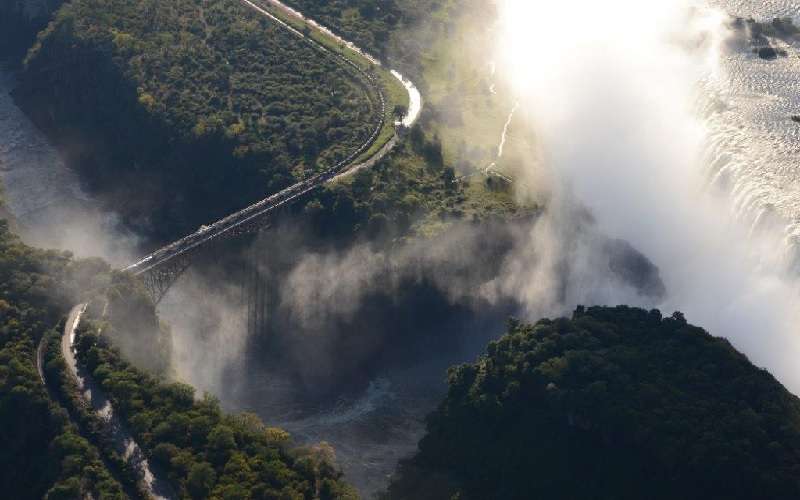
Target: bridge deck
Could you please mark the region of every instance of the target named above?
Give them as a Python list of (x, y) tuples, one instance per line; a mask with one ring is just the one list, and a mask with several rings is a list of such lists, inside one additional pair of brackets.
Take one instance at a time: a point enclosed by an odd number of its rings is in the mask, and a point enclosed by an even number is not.
[[(388, 152), (397, 141), (393, 137), (383, 148), (364, 163), (357, 165), (351, 164), (374, 144), (386, 123), (386, 98), (376, 76), (361, 69), (355, 63), (336, 53), (284, 23), (251, 1), (242, 0), (244, 4), (249, 6), (257, 12), (270, 18), (286, 28), (291, 32), (327, 55), (335, 58), (347, 69), (355, 72), (370, 90), (375, 92), (378, 101), (374, 130), (362, 145), (347, 157), (324, 171), (257, 202), (239, 211), (209, 225), (202, 226), (195, 232), (163, 247), (144, 257), (123, 270), (138, 276), (154, 270), (187, 253), (223, 236), (238, 234), (235, 230), (245, 227), (266, 216), (278, 208), (286, 205), (330, 181), (345, 172), (371, 166)], [(375, 65), (381, 64), (374, 60)]]

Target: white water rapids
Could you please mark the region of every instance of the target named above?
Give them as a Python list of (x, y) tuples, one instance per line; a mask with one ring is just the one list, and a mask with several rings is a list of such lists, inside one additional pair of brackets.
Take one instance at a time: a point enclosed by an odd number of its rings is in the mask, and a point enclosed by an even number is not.
[[(790, 2), (750, 2), (714, 0), (712, 5), (688, 0), (653, 0), (645, 5), (636, 0), (575, 0), (560, 3), (501, 0), (503, 63), (498, 71), (508, 75), (534, 128), (546, 165), (554, 179), (549, 214), (552, 229), (531, 234), (530, 251), (547, 257), (568, 252), (570, 234), (563, 233), (584, 207), (595, 221), (593, 232), (628, 241), (659, 266), (668, 295), (655, 302), (609, 285), (582, 254), (568, 257), (581, 272), (563, 305), (624, 303), (684, 312), (689, 320), (730, 341), (757, 365), (765, 367), (793, 391), (800, 391), (800, 373), (795, 369), (800, 352), (798, 279), (795, 252), (800, 216), (800, 192), (797, 157), (800, 133), (791, 115), (800, 114), (798, 47), (785, 45), (787, 56), (767, 61), (755, 54), (749, 42), (735, 44), (728, 13), (768, 22), (778, 15), (798, 16), (797, 6)], [(519, 292), (535, 315), (537, 300), (548, 299), (540, 285), (519, 282)], [(529, 276), (547, 284), (552, 272)], [(580, 250), (591, 256), (590, 244)]]
[[(771, 40), (772, 44), (784, 47), (790, 55), (772, 60), (764, 60), (743, 48), (727, 52), (722, 56), (721, 73), (711, 76), (704, 84), (709, 97), (706, 113), (710, 141), (706, 165), (710, 185), (731, 193), (734, 215), (751, 229), (751, 233), (770, 231), (783, 242), (779, 247), (783, 263), (796, 271), (800, 237), (800, 124), (793, 122), (791, 117), (800, 113), (800, 54), (798, 45), (790, 46), (778, 40)], [(732, 11), (740, 16), (766, 20), (779, 16), (795, 17), (800, 10), (797, 4), (775, 0), (756, 8), (757, 2), (735, 2)]]
[(761, 20), (770, 20), (777, 17), (796, 17), (800, 12), (800, 2), (785, 0), (710, 0), (710, 4), (733, 16), (750, 17)]

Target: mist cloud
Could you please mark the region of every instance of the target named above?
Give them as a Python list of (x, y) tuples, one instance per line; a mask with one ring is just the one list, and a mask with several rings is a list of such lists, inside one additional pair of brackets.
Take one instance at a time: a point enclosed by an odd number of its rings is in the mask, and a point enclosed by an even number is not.
[[(509, 73), (515, 82), (526, 113), (540, 140), (546, 164), (556, 177), (550, 209), (553, 220), (549, 236), (531, 232), (530, 246), (534, 247), (549, 237), (556, 249), (562, 244), (564, 219), (560, 216), (576, 205), (585, 206), (595, 218), (599, 232), (631, 242), (659, 267), (669, 295), (655, 304), (666, 310), (681, 309), (689, 320), (731, 340), (757, 364), (765, 366), (794, 391), (800, 390), (800, 377), (794, 368), (800, 351), (796, 333), (797, 299), (794, 278), (787, 280), (776, 254), (782, 253), (774, 235), (754, 234), (731, 218), (730, 199), (706, 188), (704, 153), (707, 142), (702, 115), (698, 111), (709, 97), (698, 94), (698, 82), (710, 72), (721, 71), (717, 59), (721, 41), (725, 37), (723, 17), (719, 12), (691, 9), (688, 3), (663, 0), (644, 4), (618, 0), (591, 11), (596, 17), (564, 32), (568, 51), (555, 57), (536, 57), (537, 51), (554, 32), (531, 30), (511, 34), (505, 42), (506, 62), (524, 66)], [(505, 29), (517, 30), (528, 21), (519, 16), (535, 16), (537, 3), (510, 1), (504, 3), (507, 17), (515, 19)], [(605, 297), (595, 297), (589, 304), (638, 303), (627, 294), (609, 289)], [(548, 14), (563, 20), (582, 2), (548, 4)], [(580, 280), (591, 280), (592, 266), (584, 266)], [(538, 289), (521, 291), (536, 304)]]

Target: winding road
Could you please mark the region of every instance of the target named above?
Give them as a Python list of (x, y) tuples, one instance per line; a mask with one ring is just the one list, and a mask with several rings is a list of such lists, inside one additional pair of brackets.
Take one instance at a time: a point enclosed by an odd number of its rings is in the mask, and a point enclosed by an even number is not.
[(163, 478), (165, 474), (156, 474), (151, 466), (144, 453), (113, 409), (111, 402), (102, 389), (85, 369), (77, 363), (76, 356), (75, 342), (76, 332), (81, 319), (87, 308), (87, 304), (80, 304), (73, 307), (68, 316), (61, 339), (61, 352), (70, 374), (76, 382), (81, 397), (90, 404), (93, 411), (102, 419), (105, 429), (116, 452), (135, 472), (139, 482), (154, 500), (166, 500), (177, 498), (171, 485)]
[[(124, 270), (137, 275), (141, 275), (204, 244), (221, 236), (232, 233), (252, 222), (320, 187), (362, 169), (371, 168), (394, 148), (398, 141), (396, 133), (378, 150), (368, 158), (360, 162), (355, 161), (373, 146), (385, 125), (386, 115), (386, 100), (382, 89), (375, 76), (366, 72), (345, 57), (330, 50), (320, 43), (305, 35), (258, 4), (262, 1), (303, 22), (339, 43), (358, 53), (373, 65), (380, 66), (380, 62), (361, 49), (277, 0), (239, 0), (245, 5), (272, 20), (327, 54), (340, 60), (343, 64), (355, 69), (360, 77), (376, 92), (380, 104), (375, 126), (369, 138), (346, 158), (317, 175), (293, 185), (218, 221), (202, 227), (195, 232), (148, 255)], [(88, 305), (78, 303), (69, 313), (61, 338), (61, 351), (70, 375), (75, 380), (81, 396), (104, 422), (115, 449), (133, 469), (153, 500), (169, 500), (177, 497), (163, 474), (153, 470), (143, 451), (114, 411), (111, 402), (100, 387), (77, 361), (74, 343), (77, 329)], [(391, 71), (392, 75), (400, 81), (409, 94), (409, 105), (407, 115), (394, 125), (412, 126), (421, 111), (422, 99), (414, 85), (397, 71)], [(47, 385), (43, 368), (45, 343), (43, 338), (37, 349), (36, 364), (42, 383)]]

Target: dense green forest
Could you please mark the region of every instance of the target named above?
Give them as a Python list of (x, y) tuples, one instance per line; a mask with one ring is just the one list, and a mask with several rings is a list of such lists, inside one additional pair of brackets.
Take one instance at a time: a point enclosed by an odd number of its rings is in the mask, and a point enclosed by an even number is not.
[(507, 335), (489, 345), (487, 354), (474, 363), (455, 367), (449, 371), (449, 392), (442, 404), (427, 420), (427, 432), (415, 457), (403, 464), (386, 497), (402, 499), (525, 499), (529, 498), (662, 499), (753, 498), (788, 499), (800, 497), (800, 402), (766, 371), (755, 367), (726, 341), (688, 324), (680, 312), (665, 318), (659, 312), (623, 307), (578, 309), (572, 318), (543, 320), (532, 326), (512, 321)]
[(534, 205), (523, 206), (515, 203), (508, 186), (496, 185), (482, 178), (460, 183), (452, 166), (446, 165), (442, 156), (442, 146), (437, 137), (427, 137), (422, 126), (417, 125), (391, 155), (371, 169), (365, 169), (311, 196), (301, 209), (316, 236), (331, 242), (352, 242), (354, 237), (365, 238), (375, 243), (390, 242), (437, 234), (458, 221), (478, 222), (502, 214), (508, 220), (535, 214), (539, 209)]
[(105, 335), (98, 336), (96, 332), (110, 327), (103, 320), (83, 323), (77, 339), (79, 358), (87, 367), (111, 398), (117, 411), (130, 426), (139, 443), (154, 460), (168, 471), (170, 480), (179, 485), (181, 498), (227, 498), (234, 499), (263, 498), (300, 499), (319, 498), (323, 500), (357, 498), (356, 492), (341, 480), (341, 474), (334, 466), (334, 451), (325, 443), (309, 448), (291, 448), (291, 437), (283, 430), (266, 426), (253, 414), (224, 415), (216, 399), (208, 395), (197, 400), (192, 387), (177, 383), (170, 384), (135, 368), (122, 358)]
[(358, 45), (380, 57), (385, 58), (392, 34), (404, 20), (408, 20), (408, 16), (415, 2), (400, 2), (396, 0), (332, 0), (328, 1), (312, 0), (288, 0), (287, 4), (299, 10), (309, 17), (318, 21), (327, 26), (338, 34), (346, 37)]
[[(352, 151), (370, 130), (373, 104), (364, 89), (337, 64), (287, 32), (236, 3), (218, 1), (173, 3), (77, 0), (62, 8), (31, 53), (16, 96), (27, 112), (57, 140), (68, 159), (135, 230), (165, 240), (194, 229), (285, 186)], [(321, 191), (306, 207), (320, 233), (408, 235), (410, 227), (427, 233), (447, 225), (449, 221), (517, 210), (508, 187), (483, 185), (481, 180), (456, 186), (456, 163), (444, 159), (436, 114), (427, 110), (401, 146), (375, 169)], [(438, 8), (438, 0), (415, 2), (293, 2), (312, 16), (328, 22), (335, 13), (348, 22), (340, 32), (367, 47), (384, 47), (382, 30), (403, 41), (404, 27), (419, 22), (420, 14)], [(369, 39), (357, 38), (355, 26), (361, 25)], [(427, 85), (417, 68), (408, 71), (419, 74), (418, 85)]]
[(97, 498), (115, 499), (124, 497), (120, 484), (114, 480), (99, 458), (98, 450), (84, 438), (70, 421), (66, 412), (49, 395), (41, 381), (36, 366), (36, 349), (39, 339), (58, 324), (60, 318), (70, 305), (69, 298), (79, 296), (78, 290), (91, 287), (95, 278), (108, 268), (99, 261), (75, 261), (66, 253), (36, 250), (24, 245), (9, 231), (6, 221), (0, 221), (0, 443), (0, 464), (0, 489), (4, 498), (25, 499), (40, 499), (46, 495), (49, 500), (83, 498), (89, 494)]
[[(508, 332), (476, 362), (449, 370), (449, 393), (430, 418), (417, 455), (402, 464), (385, 497), (392, 499), (456, 499), (598, 498), (605, 499), (800, 498), (800, 401), (724, 341), (688, 324), (680, 312), (665, 318), (659, 312), (622, 307), (578, 309), (572, 317), (527, 324), (511, 321)], [(69, 159), (137, 228), (158, 238), (169, 238), (227, 213), (335, 162), (355, 149), (372, 130), (375, 97), (339, 64), (234, 1), (74, 0), (60, 10), (29, 55), (17, 100), (57, 140)], [(81, 403), (60, 359), (58, 324), (73, 303), (103, 286), (107, 305), (95, 302), (78, 332), (79, 359), (105, 390), (151, 460), (166, 471), (183, 498), (356, 498), (356, 492), (344, 481), (328, 444), (296, 449), (285, 430), (269, 427), (252, 414), (226, 415), (215, 398), (169, 380), (170, 335), (140, 283), (97, 260), (75, 260), (68, 254), (25, 247), (0, 221), (0, 461), (0, 491), (12, 498), (125, 498), (129, 480), (102, 438), (102, 426)], [(441, 132), (461, 121), (441, 112), (455, 101), (440, 91), (417, 123), (384, 161), (313, 193), (291, 214), (311, 228), (313, 244), (346, 246), (361, 241), (390, 245), (437, 235), (458, 222), (481, 223), (500, 213), (505, 219), (536, 217), (537, 207), (516, 204), (509, 186), (489, 178), (457, 179), (460, 157), (483, 161), (465, 145), (458, 160), (448, 161)], [(390, 58), (405, 43), (393, 38), (447, 1), (293, 0), (287, 2), (381, 57)], [(385, 328), (400, 347), (427, 316), (461, 313), (424, 282), (404, 287), (399, 299), (421, 313)], [(45, 18), (22, 22), (18, 1), (0, 5), (0, 30), (7, 30), (0, 52), (19, 59)], [(359, 319), (325, 341), (363, 343), (364, 322)], [(369, 305), (376, 322), (385, 322), (399, 298), (378, 296)], [(36, 370), (36, 346), (45, 335), (47, 389)], [(429, 87), (438, 73), (411, 70), (420, 88)], [(487, 241), (503, 247), (512, 236), (486, 230)], [(488, 245), (481, 258), (494, 262), (499, 250)], [(298, 332), (286, 328), (270, 338), (273, 343)]]
[(61, 8), (29, 54), (16, 96), (27, 112), (57, 140), (71, 164), (83, 171), (96, 187), (103, 189), (133, 225), (161, 237), (172, 236), (224, 215), (341, 159), (361, 145), (375, 128), (378, 100), (353, 70), (238, 2), (220, 0), (175, 2), (103, 0), (76, 0)]
[[(110, 275), (108, 266), (100, 260), (73, 260), (69, 253), (36, 250), (25, 245), (0, 221), (0, 440), (3, 444), (0, 457), (4, 466), (0, 471), (0, 486), (7, 498), (69, 500), (90, 496), (100, 499), (127, 499), (127, 494), (105, 463), (109, 459), (118, 475), (133, 487), (129, 473), (103, 440), (102, 425), (82, 403), (60, 357), (60, 332), (53, 328), (84, 291), (108, 285), (108, 321), (84, 322), (77, 337), (80, 356), (110, 395), (119, 413), (127, 420), (146, 451), (166, 470), (185, 498), (322, 498), (356, 498), (355, 491), (341, 480), (341, 473), (334, 467), (334, 451), (326, 444), (304, 449), (291, 449), (289, 436), (280, 429), (265, 427), (254, 415), (224, 415), (215, 399), (208, 396), (196, 401), (192, 387), (161, 382), (162, 375), (151, 375), (134, 368), (110, 347), (110, 338), (118, 340), (133, 334), (143, 359), (155, 355), (154, 368), (164, 368), (164, 355), (157, 353), (163, 332), (156, 323), (153, 306), (143, 298), (138, 285), (125, 275)], [(49, 395), (36, 370), (37, 343), (46, 335), (45, 372), (53, 393)], [(62, 402), (70, 409), (81, 429), (71, 419)], [(151, 351), (140, 349), (154, 343)], [(104, 335), (97, 337), (98, 328), (102, 328)], [(100, 445), (106, 458), (101, 458)]]
[[(395, 59), (398, 55), (398, 37), (413, 39), (419, 22), (424, 19), (430, 21), (432, 16), (439, 15), (438, 9), (451, 2), (447, 0), (287, 0), (285, 3), (299, 10), (309, 17), (318, 21), (382, 59)], [(464, 0), (458, 0), (456, 4), (463, 4)]]

